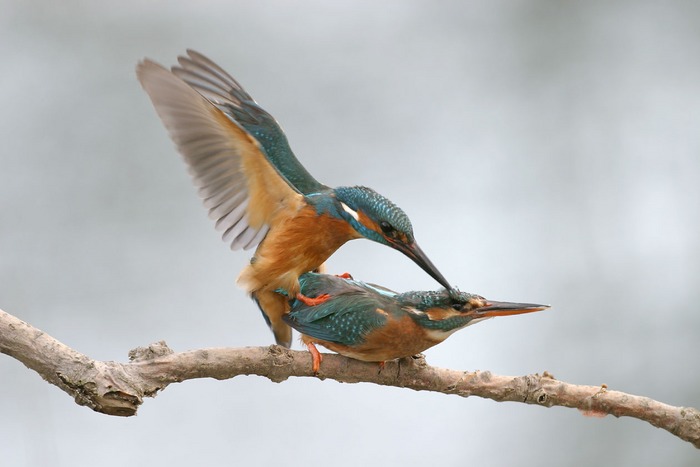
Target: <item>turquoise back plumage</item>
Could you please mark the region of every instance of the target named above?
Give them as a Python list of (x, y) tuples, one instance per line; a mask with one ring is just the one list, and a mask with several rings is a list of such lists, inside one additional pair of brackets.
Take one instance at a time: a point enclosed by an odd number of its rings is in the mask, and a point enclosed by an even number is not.
[(229, 104), (222, 110), (245, 128), (261, 145), (268, 159), (275, 167), (288, 181), (295, 188), (301, 193), (306, 195), (329, 190), (326, 186), (317, 181), (303, 166), (296, 157), (291, 149), (286, 136), (276, 120), (253, 100), (249, 99), (240, 99), (238, 107)]

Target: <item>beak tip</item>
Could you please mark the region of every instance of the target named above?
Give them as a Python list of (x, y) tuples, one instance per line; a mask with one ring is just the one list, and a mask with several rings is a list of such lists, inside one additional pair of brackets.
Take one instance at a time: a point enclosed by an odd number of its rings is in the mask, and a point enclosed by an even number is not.
[(479, 309), (479, 312), (485, 316), (503, 316), (523, 314), (541, 311), (550, 308), (550, 305), (546, 305), (525, 303), (500, 302), (494, 301), (489, 301), (485, 306)]
[(401, 247), (396, 247), (410, 258), (441, 285), (451, 292), (453, 288), (415, 241), (412, 245), (404, 245)]

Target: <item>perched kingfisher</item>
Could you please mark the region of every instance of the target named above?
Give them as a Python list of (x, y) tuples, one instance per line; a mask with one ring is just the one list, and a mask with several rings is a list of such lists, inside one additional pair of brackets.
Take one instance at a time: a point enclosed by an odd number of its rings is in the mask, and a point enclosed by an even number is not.
[[(274, 118), (259, 106), (234, 78), (208, 58), (189, 49), (186, 56), (178, 57), (179, 65), (169, 70), (148, 59), (137, 64), (137, 76), (185, 161), (211, 218), (233, 250), (258, 246), (249, 264), (241, 273), (238, 281), (251, 295), (260, 308), (278, 343), (287, 347), (291, 345), (291, 329), (282, 318), (289, 310), (288, 299), (275, 291), (284, 290), (293, 298), (299, 293), (298, 279), (301, 274), (319, 269), (329, 256), (348, 240), (366, 238), (391, 247), (403, 253), (449, 290), (451, 286), (416, 243), (410, 220), (404, 212), (389, 200), (371, 189), (362, 186), (331, 188), (315, 180), (295, 157), (281, 128)], [(321, 295), (314, 300), (306, 300), (310, 306), (326, 298)]]
[(308, 298), (328, 294), (328, 299), (314, 306), (297, 299), (292, 300), (290, 312), (283, 316), (284, 321), (302, 334), (302, 340), (311, 352), (313, 361), (313, 370), (316, 374), (320, 368), (321, 356), (314, 344), (319, 344), (339, 354), (359, 360), (380, 363), (417, 354), (443, 341), (457, 330), (492, 317), (513, 315), (534, 312), (546, 309), (548, 305), (502, 302), (488, 300), (478, 295), (452, 290), (428, 291), (417, 291), (397, 293), (383, 287), (346, 278), (324, 274), (306, 273), (299, 277), (301, 293)]

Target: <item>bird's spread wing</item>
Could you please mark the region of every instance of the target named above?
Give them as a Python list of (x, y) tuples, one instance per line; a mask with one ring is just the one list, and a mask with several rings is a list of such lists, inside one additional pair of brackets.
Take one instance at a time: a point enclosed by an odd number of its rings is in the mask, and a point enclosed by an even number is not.
[(265, 156), (257, 140), (210, 102), (170, 71), (150, 60), (145, 60), (137, 65), (137, 77), (150, 97), (157, 112), (189, 167), (190, 172), (211, 218), (215, 220), (217, 230), (223, 231), (223, 238), (234, 249), (255, 247), (264, 237), (274, 218), (287, 210), (296, 210), (302, 205), (303, 197), (273, 166)]
[(178, 57), (179, 66), (172, 67), (172, 72), (196, 90), (244, 128), (258, 140), (271, 164), (300, 192), (306, 195), (316, 193), (327, 188), (312, 177), (309, 173), (299, 162), (293, 153), (283, 131), (276, 120), (256, 103), (237, 81), (211, 60), (199, 53), (188, 49), (187, 56)]

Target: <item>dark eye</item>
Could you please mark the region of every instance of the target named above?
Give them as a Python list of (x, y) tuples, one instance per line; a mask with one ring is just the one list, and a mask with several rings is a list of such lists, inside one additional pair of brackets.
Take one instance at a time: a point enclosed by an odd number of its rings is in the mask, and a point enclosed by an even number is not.
[(389, 236), (393, 236), (394, 235), (396, 231), (394, 227), (386, 221), (380, 221), (379, 225), (385, 235)]
[(452, 306), (452, 308), (458, 311), (461, 311), (463, 307), (463, 304), (459, 303), (453, 303)]

